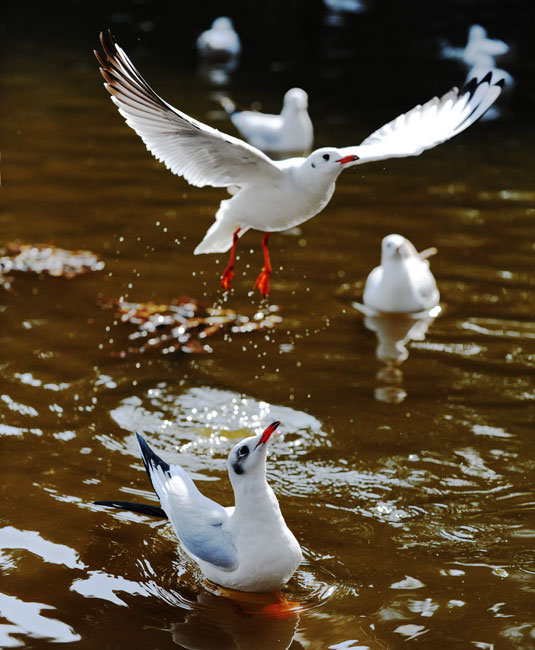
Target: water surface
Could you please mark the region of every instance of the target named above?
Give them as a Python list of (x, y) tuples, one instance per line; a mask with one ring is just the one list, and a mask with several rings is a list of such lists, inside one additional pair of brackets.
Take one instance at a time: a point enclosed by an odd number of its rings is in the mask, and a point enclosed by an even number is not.
[[(279, 56), (269, 56), (264, 31), (256, 42), (245, 26), (255, 24), (245, 5), (235, 10), (251, 52), (227, 89), (244, 103), (260, 99), (267, 110), (276, 110), (285, 87), (307, 83), (318, 145), (355, 143), (396, 114), (462, 81), (463, 69), (437, 59), (436, 38), (463, 39), (465, 23), (486, 19), (497, 37), (518, 41), (510, 69), (519, 82), (516, 94), (502, 102), (500, 119), (479, 123), (454, 140), (415, 159), (372, 164), (343, 173), (327, 210), (297, 231), (271, 237), (274, 272), (270, 301), (283, 319), (272, 331), (211, 339), (211, 355), (147, 354), (118, 359), (113, 353), (128, 346), (129, 329), (97, 305), (100, 298), (163, 301), (188, 294), (210, 305), (224, 301), (217, 284), (226, 256), (192, 256), (225, 193), (213, 188), (192, 188), (159, 165), (121, 120), (101, 85), (92, 53), (99, 28), (108, 23), (155, 88), (184, 111), (232, 133), (213, 99), (213, 91), (196, 73), (190, 33), (210, 22), (200, 8), (192, 13), (189, 27), (177, 21), (173, 43), (167, 16), (148, 4), (132, 5), (122, 18), (111, 10), (83, 9), (81, 19), (42, 17), (42, 26), (22, 27), (23, 12), (11, 8), (4, 39), (2, 130), (3, 185), (0, 224), (3, 241), (51, 242), (64, 248), (93, 250), (105, 261), (105, 270), (74, 279), (18, 276), (11, 293), (0, 293), (0, 435), (4, 486), (0, 498), (0, 646), (43, 647), (55, 641), (84, 647), (283, 648), (535, 648), (535, 472), (533, 459), (535, 400), (535, 245), (533, 96), (525, 85), (532, 63), (521, 55), (527, 41), (521, 5), (503, 16), (497, 3), (462, 12), (452, 3), (433, 18), (422, 12), (423, 40), (399, 35), (417, 27), (392, 6), (380, 3), (341, 26), (316, 5), (303, 17), (315, 44), (307, 58), (305, 34), (290, 40), (287, 20), (281, 28)], [(151, 499), (151, 490), (135, 448), (133, 431), (142, 431), (164, 458), (182, 463), (208, 496), (232, 503), (224, 459), (235, 441), (275, 419), (283, 420), (282, 434), (273, 440), (267, 471), (288, 523), (304, 547), (305, 561), (282, 594), (301, 610), (274, 617), (267, 602), (232, 601), (205, 588), (197, 571), (178, 550), (168, 525), (133, 514), (104, 511), (91, 504), (96, 498)], [(376, 358), (377, 338), (353, 303), (361, 300), (366, 275), (378, 263), (381, 237), (395, 231), (409, 238), (420, 250), (435, 245), (440, 252), (430, 260), (442, 295), (442, 313), (402, 346), (396, 365)], [(252, 291), (261, 264), (260, 233), (248, 232), (241, 241), (234, 288), (226, 305), (250, 317), (268, 307)], [(284, 7), (264, 8), (265, 30), (276, 24)], [(408, 334), (390, 325), (390, 349)], [(299, 12), (292, 6), (284, 9), (292, 20)]]

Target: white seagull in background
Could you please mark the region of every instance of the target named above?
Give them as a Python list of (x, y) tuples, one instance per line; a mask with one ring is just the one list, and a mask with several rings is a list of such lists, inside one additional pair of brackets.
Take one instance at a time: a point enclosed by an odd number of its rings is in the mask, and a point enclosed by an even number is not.
[(506, 54), (510, 49), (508, 44), (501, 40), (488, 38), (486, 29), (479, 25), (475, 24), (469, 27), (467, 45), (463, 48), (444, 45), (442, 49), (443, 58), (457, 59), (462, 60), (469, 67), (473, 67), (482, 64), (484, 60), (491, 61), (492, 63), (491, 67), (494, 67), (494, 58)]
[(467, 128), (483, 115), (501, 93), (502, 82), (494, 82), (490, 73), (481, 80), (473, 79), (461, 90), (454, 88), (439, 98), (435, 97), (423, 105), (419, 105), (377, 130), (359, 145), (339, 149), (330, 147), (316, 150), (308, 156), (275, 161), (255, 147), (204, 124), (173, 107), (158, 96), (145, 81), (110, 33), (108, 42), (101, 36), (104, 58), (95, 51), (108, 92), (129, 126), (141, 137), (148, 149), (174, 173), (183, 177), (194, 186), (226, 187), (232, 198), (221, 202), (215, 221), (193, 253), (222, 253), (231, 249), (230, 259), (221, 279), (221, 285), (228, 290), (232, 278), (238, 237), (251, 228), (265, 232), (262, 239), (264, 266), (255, 285), (265, 297), (269, 292), (269, 280), (272, 269), (268, 249), (270, 233), (295, 227), (319, 213), (329, 202), (334, 192), (337, 178), (344, 168), (363, 163), (397, 157), (414, 156), (451, 138)]
[(363, 298), (364, 305), (385, 313), (410, 313), (426, 311), (437, 305), (440, 297), (434, 277), (430, 270), (427, 258), (437, 252), (436, 248), (430, 248), (419, 253), (408, 239), (398, 234), (387, 235), (382, 241), (381, 258), (381, 265), (373, 269), (366, 280)]
[(453, 47), (444, 43), (442, 50), (443, 58), (456, 59), (463, 61), (468, 69), (468, 79), (475, 77), (480, 77), (492, 71), (494, 79), (498, 79), (502, 78), (506, 86), (511, 86), (513, 83), (513, 78), (510, 73), (497, 67), (495, 58), (507, 54), (510, 49), (509, 45), (501, 40), (488, 38), (486, 29), (480, 25), (474, 24), (469, 28), (467, 44), (464, 48), (460, 47)]
[(241, 43), (238, 35), (234, 29), (231, 19), (227, 17), (219, 17), (214, 20), (210, 29), (201, 33), (197, 40), (197, 47), (199, 54), (203, 57), (210, 59), (216, 59), (237, 58), (241, 51)]
[(140, 435), (136, 434), (145, 468), (161, 504), (161, 508), (120, 501), (100, 501), (95, 503), (168, 518), (183, 548), (190, 558), (195, 561), (207, 579), (226, 588), (249, 592), (276, 592), (290, 579), (303, 559), (299, 543), (286, 525), (276, 497), (266, 479), (267, 442), (281, 423), (273, 421), (261, 435), (249, 437), (234, 446), (228, 457), (228, 471), (235, 498), (235, 507), (224, 507), (203, 495), (185, 471), (178, 465), (169, 465), (155, 454)]
[(283, 105), (280, 115), (266, 114), (251, 110), (237, 110), (233, 101), (226, 97), (221, 98), (221, 104), (228, 113), (233, 124), (244, 138), (252, 145), (265, 152), (280, 153), (288, 152), (299, 153), (309, 152), (312, 147), (313, 139), (313, 126), (308, 113), (308, 95), (302, 88), (292, 88), (284, 94)]
[(359, 0), (324, 0), (324, 5), (330, 10), (334, 12), (360, 13), (366, 9), (365, 5)]

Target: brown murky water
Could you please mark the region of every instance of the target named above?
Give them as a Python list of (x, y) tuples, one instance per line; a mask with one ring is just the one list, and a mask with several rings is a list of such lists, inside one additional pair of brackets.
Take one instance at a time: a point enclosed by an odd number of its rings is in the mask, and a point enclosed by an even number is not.
[[(247, 317), (275, 305), (283, 321), (269, 332), (213, 338), (211, 355), (153, 353), (119, 359), (111, 354), (127, 347), (129, 330), (97, 305), (101, 297), (162, 301), (189, 294), (211, 305), (223, 301), (217, 285), (225, 256), (192, 256), (225, 192), (190, 187), (154, 161), (118, 115), (101, 86), (89, 50), (97, 41), (84, 35), (40, 58), (36, 44), (13, 33), (4, 54), (2, 142), (3, 180), (0, 222), (3, 240), (43, 241), (98, 252), (106, 264), (103, 271), (73, 279), (19, 275), (11, 293), (0, 293), (0, 441), (3, 487), (0, 497), (0, 647), (38, 647), (60, 641), (81, 647), (284, 648), (535, 648), (535, 278), (534, 137), (529, 116), (484, 122), (420, 158), (359, 167), (341, 176), (334, 199), (324, 213), (294, 232), (272, 236), (273, 283), (269, 306), (251, 292), (261, 262), (260, 235), (250, 232), (242, 239), (234, 291), (226, 304)], [(263, 603), (234, 602), (205, 590), (195, 569), (178, 552), (169, 525), (132, 514), (104, 511), (91, 504), (96, 498), (151, 499), (151, 492), (131, 435), (141, 430), (161, 453), (191, 471), (207, 495), (230, 505), (233, 496), (225, 474), (225, 455), (237, 439), (274, 418), (283, 421), (282, 434), (273, 441), (267, 472), (287, 521), (304, 548), (306, 560), (284, 591), (284, 597), (302, 604), (302, 612), (279, 618), (259, 614)], [(401, 232), (420, 249), (436, 245), (440, 253), (430, 261), (442, 295), (441, 315), (409, 332), (404, 323), (367, 321), (352, 303), (360, 301), (366, 274), (378, 263), (380, 239), (390, 232)], [(191, 72), (158, 68), (159, 58), (146, 52), (138, 64), (168, 101), (224, 130), (230, 128), (211, 100), (211, 90)], [(415, 102), (395, 102), (359, 116), (349, 106), (332, 108), (317, 84), (316, 144), (350, 144)], [(249, 76), (250, 101), (258, 91), (270, 109), (277, 107), (280, 95)], [(446, 89), (455, 81), (445, 75), (415, 100)], [(400, 365), (389, 367), (375, 357), (380, 335), (380, 355), (399, 355)], [(122, 41), (135, 59), (136, 46)]]

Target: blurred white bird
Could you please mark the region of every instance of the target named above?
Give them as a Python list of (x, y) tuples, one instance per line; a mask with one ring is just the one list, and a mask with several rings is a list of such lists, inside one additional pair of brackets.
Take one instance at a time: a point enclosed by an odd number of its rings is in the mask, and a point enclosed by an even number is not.
[(479, 25), (474, 24), (469, 28), (467, 44), (464, 48), (460, 47), (453, 47), (447, 44), (443, 44), (442, 49), (442, 57), (450, 59), (455, 59), (463, 61), (469, 71), (468, 78), (485, 76), (489, 71), (493, 71), (493, 75), (495, 79), (503, 78), (506, 85), (511, 85), (513, 82), (513, 78), (507, 71), (497, 68), (495, 59), (508, 53), (510, 49), (509, 45), (501, 40), (488, 38), (486, 29)]
[(481, 61), (483, 56), (489, 56), (494, 58), (506, 54), (509, 50), (509, 46), (503, 41), (496, 39), (492, 39), (488, 38), (486, 29), (479, 25), (472, 25), (469, 30), (468, 40), (463, 55), (464, 62), (469, 66), (473, 66), (477, 64)]
[(203, 495), (186, 472), (178, 465), (169, 465), (155, 454), (140, 435), (136, 434), (144, 465), (162, 508), (120, 501), (100, 501), (95, 503), (168, 518), (184, 550), (197, 564), (207, 579), (226, 588), (249, 592), (265, 592), (278, 591), (291, 577), (303, 559), (299, 543), (285, 524), (276, 496), (266, 480), (267, 443), (281, 423), (273, 421), (261, 435), (249, 437), (234, 446), (228, 457), (228, 471), (235, 498), (235, 507), (224, 507)]
[(480, 61), (483, 56), (495, 58), (502, 55), (506, 54), (510, 49), (507, 43), (501, 40), (488, 38), (486, 29), (479, 25), (473, 24), (469, 29), (467, 43), (465, 47), (453, 47), (445, 43), (442, 45), (442, 57), (449, 59), (456, 59), (461, 60), (469, 67), (476, 65)]
[(302, 153), (310, 151), (313, 141), (313, 126), (308, 113), (308, 94), (300, 88), (292, 88), (284, 94), (283, 105), (280, 115), (266, 114), (250, 110), (237, 110), (235, 104), (227, 96), (220, 99), (222, 105), (229, 115), (232, 122), (243, 137), (252, 145), (265, 152), (282, 153)]
[[(514, 82), (513, 76), (507, 71), (501, 68), (496, 67), (496, 63), (492, 57), (488, 55), (481, 55), (473, 66), (468, 70), (467, 79), (470, 79), (474, 77), (481, 78), (487, 74), (490, 70), (492, 73), (493, 79), (502, 81), (506, 89), (511, 87)], [(496, 110), (493, 106), (487, 113)]]
[(268, 249), (269, 233), (295, 227), (319, 213), (329, 202), (335, 190), (335, 183), (342, 169), (357, 164), (397, 157), (414, 156), (445, 141), (463, 131), (483, 115), (500, 94), (502, 83), (494, 82), (491, 73), (481, 80), (473, 79), (461, 90), (454, 88), (440, 98), (435, 97), (423, 105), (419, 105), (377, 130), (359, 145), (338, 149), (330, 147), (316, 150), (307, 157), (274, 161), (258, 149), (238, 139), (220, 132), (188, 116), (161, 99), (143, 79), (126, 54), (109, 34), (109, 44), (101, 34), (105, 60), (95, 51), (105, 82), (105, 86), (128, 125), (136, 131), (150, 151), (174, 173), (183, 177), (192, 185), (226, 187), (232, 198), (221, 202), (215, 222), (195, 250), (195, 254), (231, 251), (229, 261), (221, 279), (221, 285), (228, 290), (232, 279), (238, 238), (251, 228), (265, 232), (262, 239), (264, 266), (255, 284), (263, 296), (269, 294), (269, 280), (272, 269)]
[(359, 13), (365, 10), (365, 4), (359, 0), (324, 0), (324, 5), (330, 10), (334, 12)]
[(398, 234), (387, 235), (382, 241), (381, 258), (381, 265), (372, 270), (366, 281), (363, 298), (364, 305), (380, 312), (391, 313), (407, 313), (420, 312), (430, 309), (438, 304), (440, 297), (435, 280), (429, 268), (429, 263), (426, 258), (437, 252), (435, 248), (429, 248), (419, 254), (409, 240)]
[(241, 51), (241, 43), (238, 35), (234, 29), (231, 19), (227, 17), (219, 17), (214, 20), (211, 28), (201, 33), (197, 40), (197, 48), (200, 55), (206, 58), (220, 60), (230, 58), (237, 58)]

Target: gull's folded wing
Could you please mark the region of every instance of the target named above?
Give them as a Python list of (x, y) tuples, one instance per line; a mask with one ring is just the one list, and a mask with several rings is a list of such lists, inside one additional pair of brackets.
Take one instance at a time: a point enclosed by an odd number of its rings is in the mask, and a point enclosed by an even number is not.
[(158, 96), (141, 76), (126, 54), (109, 33), (109, 42), (101, 35), (104, 57), (95, 51), (107, 89), (128, 125), (140, 136), (151, 153), (174, 173), (184, 177), (190, 184), (201, 187), (207, 185), (222, 187), (230, 185), (244, 185), (258, 177), (279, 178), (282, 173), (264, 153), (237, 138), (222, 133), (192, 118), (173, 107)]
[(482, 116), (502, 92), (503, 80), (493, 81), (490, 71), (480, 82), (474, 77), (460, 90), (454, 88), (440, 98), (435, 97), (423, 105), (419, 105), (383, 126), (365, 139), (360, 145), (341, 149), (342, 155), (356, 155), (359, 159), (353, 163), (348, 163), (347, 166), (373, 161), (397, 157), (415, 156), (453, 137), (467, 128)]
[(483, 43), (480, 46), (480, 50), (485, 54), (495, 57), (507, 54), (509, 52), (510, 48), (508, 44), (501, 40), (495, 39), (485, 39)]
[(224, 525), (228, 518), (226, 510), (217, 503), (206, 497), (198, 490), (193, 481), (180, 466), (170, 466), (155, 454), (140, 435), (136, 434), (144, 464), (154, 489), (160, 500), (162, 507), (170, 521), (179, 539), (190, 554), (223, 570), (232, 571), (238, 567), (237, 553), (231, 537)]

